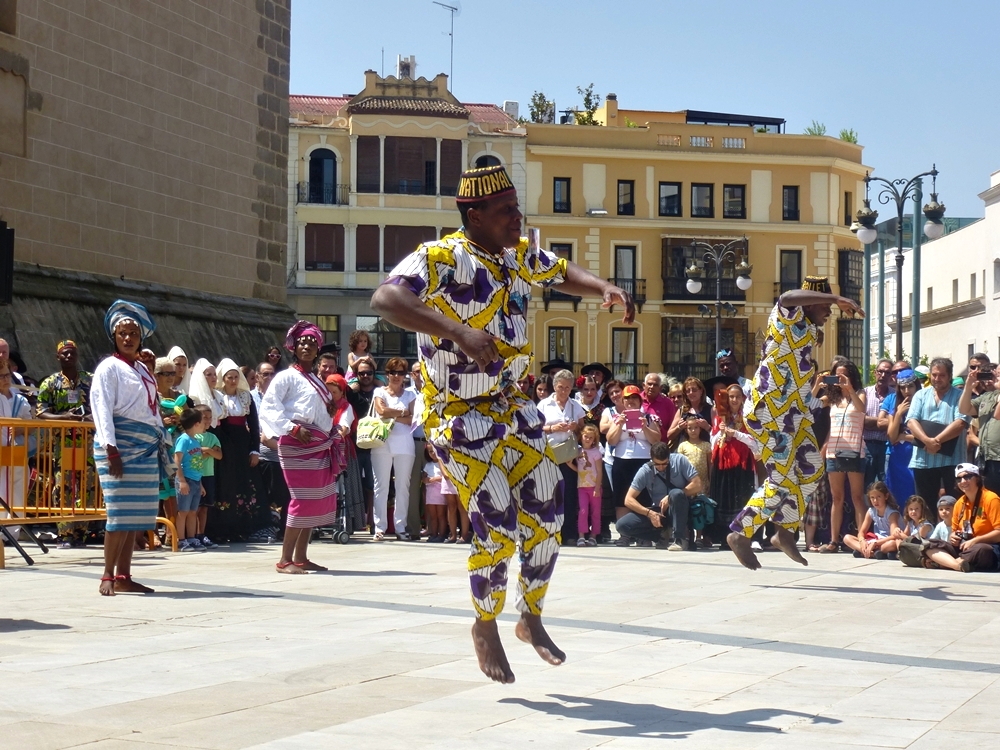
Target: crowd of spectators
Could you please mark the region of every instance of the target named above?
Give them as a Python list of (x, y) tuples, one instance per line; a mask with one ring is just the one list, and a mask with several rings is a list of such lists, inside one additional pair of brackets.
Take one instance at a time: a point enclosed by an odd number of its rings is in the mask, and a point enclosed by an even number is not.
[[(826, 461), (826, 476), (806, 507), (803, 544), (810, 553), (848, 552), (869, 558), (894, 558), (902, 542), (924, 539), (922, 565), (960, 570), (991, 570), (1000, 567), (1000, 402), (995, 367), (986, 355), (974, 354), (960, 377), (949, 359), (934, 358), (924, 367), (882, 359), (873, 367), (874, 384), (865, 388), (858, 366), (841, 356), (816, 377), (812, 393), (816, 435)], [(760, 484), (762, 473), (754, 442), (743, 425), (743, 405), (751, 386), (732, 350), (718, 353), (719, 375), (707, 380), (649, 372), (640, 383), (617, 380), (606, 366), (593, 362), (576, 374), (559, 359), (517, 382), (520, 397), (534, 401), (545, 418), (543, 430), (563, 475), (563, 545), (656, 547), (673, 551), (725, 548), (729, 524)], [(175, 519), (184, 550), (212, 549), (222, 543), (280, 541), (289, 498), (273, 440), (263, 433), (257, 413), (269, 385), (286, 363), (280, 347), (269, 348), (257, 366), (190, 358), (176, 345), (162, 358), (145, 349), (141, 357), (155, 380), (161, 417), (174, 442), (177, 459), (161, 490), (162, 514)], [(458, 544), (470, 542), (469, 520), (448, 475), (422, 430), (421, 365), (393, 356), (378, 367), (367, 332), (353, 332), (344, 370), (336, 343), (321, 349), (314, 371), (331, 392), (335, 427), (347, 444), (339, 487), (342, 508), (339, 526), (348, 532), (368, 532), (374, 539)], [(25, 377), (6, 343), (0, 340), (0, 417), (89, 420), (91, 374), (80, 367), (76, 343), (63, 340), (56, 349), (59, 369), (37, 385)], [(372, 449), (356, 447), (358, 421), (368, 414), (393, 422), (385, 443)], [(63, 547), (100, 540), (99, 523), (63, 523), (56, 530)], [(24, 477), (4, 468), (0, 483), (11, 492), (23, 492)], [(760, 534), (753, 547), (766, 548), (768, 534)]]

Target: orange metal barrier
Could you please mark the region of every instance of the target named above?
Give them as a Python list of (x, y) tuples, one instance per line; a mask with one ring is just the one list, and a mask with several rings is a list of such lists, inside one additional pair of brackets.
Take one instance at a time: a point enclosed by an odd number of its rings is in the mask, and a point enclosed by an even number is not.
[[(93, 458), (93, 423), (68, 420), (28, 420), (0, 418), (0, 494), (9, 508), (10, 514), (0, 507), (0, 526), (22, 526), (27, 524), (102, 521), (107, 519), (97, 470)], [(176, 533), (171, 519), (158, 518), (156, 522), (165, 524), (171, 533), (173, 551), (177, 551)], [(3, 538), (0, 534), (0, 568), (4, 567)]]

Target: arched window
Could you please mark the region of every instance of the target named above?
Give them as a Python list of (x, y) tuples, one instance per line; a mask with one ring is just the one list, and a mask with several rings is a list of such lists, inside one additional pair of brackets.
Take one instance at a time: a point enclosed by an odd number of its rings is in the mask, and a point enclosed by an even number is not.
[(335, 154), (330, 149), (322, 148), (311, 152), (309, 162), (309, 177), (308, 194), (310, 203), (331, 204), (337, 204), (337, 162)]
[(500, 160), (496, 157), (488, 154), (479, 157), (475, 163), (475, 168), (482, 168), (501, 165)]

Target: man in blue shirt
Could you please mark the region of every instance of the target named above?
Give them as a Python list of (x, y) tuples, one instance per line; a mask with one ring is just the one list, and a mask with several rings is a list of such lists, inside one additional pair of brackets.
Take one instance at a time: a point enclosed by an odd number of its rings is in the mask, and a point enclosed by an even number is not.
[[(946, 494), (956, 496), (960, 494), (955, 485), (955, 466), (965, 460), (966, 443), (964, 434), (968, 418), (958, 410), (962, 392), (952, 386), (953, 362), (946, 358), (934, 358), (930, 364), (930, 387), (922, 389), (914, 395), (907, 417), (907, 425), (914, 438), (914, 449), (909, 465), (913, 472), (916, 493), (933, 505), (937, 500), (943, 485)], [(952, 446), (947, 444), (956, 438)]]
[[(651, 460), (638, 470), (627, 493), (624, 503), (629, 512), (617, 521), (616, 528), (624, 536), (655, 541), (658, 548), (665, 548), (670, 551), (691, 550), (693, 545), (688, 537), (690, 500), (702, 492), (702, 482), (691, 462), (684, 456), (671, 453), (668, 445), (664, 442), (657, 442), (650, 447)], [(646, 506), (640, 499), (644, 489), (651, 505)], [(671, 529), (663, 525), (668, 518), (671, 522)]]

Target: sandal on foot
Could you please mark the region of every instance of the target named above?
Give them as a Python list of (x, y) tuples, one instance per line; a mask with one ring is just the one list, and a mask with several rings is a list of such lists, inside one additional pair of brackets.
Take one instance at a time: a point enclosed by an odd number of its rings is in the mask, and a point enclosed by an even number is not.
[(291, 561), (286, 562), (280, 562), (276, 563), (276, 568), (279, 570), (284, 570), (289, 567), (296, 564)]
[(101, 582), (112, 582), (116, 580), (116, 576), (106, 576), (101, 578)]
[(822, 545), (814, 543), (807, 546), (805, 551), (812, 553), (818, 553), (822, 551)]
[(820, 545), (819, 550), (817, 550), (821, 553), (828, 554), (837, 553), (839, 550), (839, 543), (835, 542), (831, 542), (824, 545)]
[(940, 565), (933, 561), (925, 557), (921, 559), (922, 566), (927, 569), (940, 569)]

